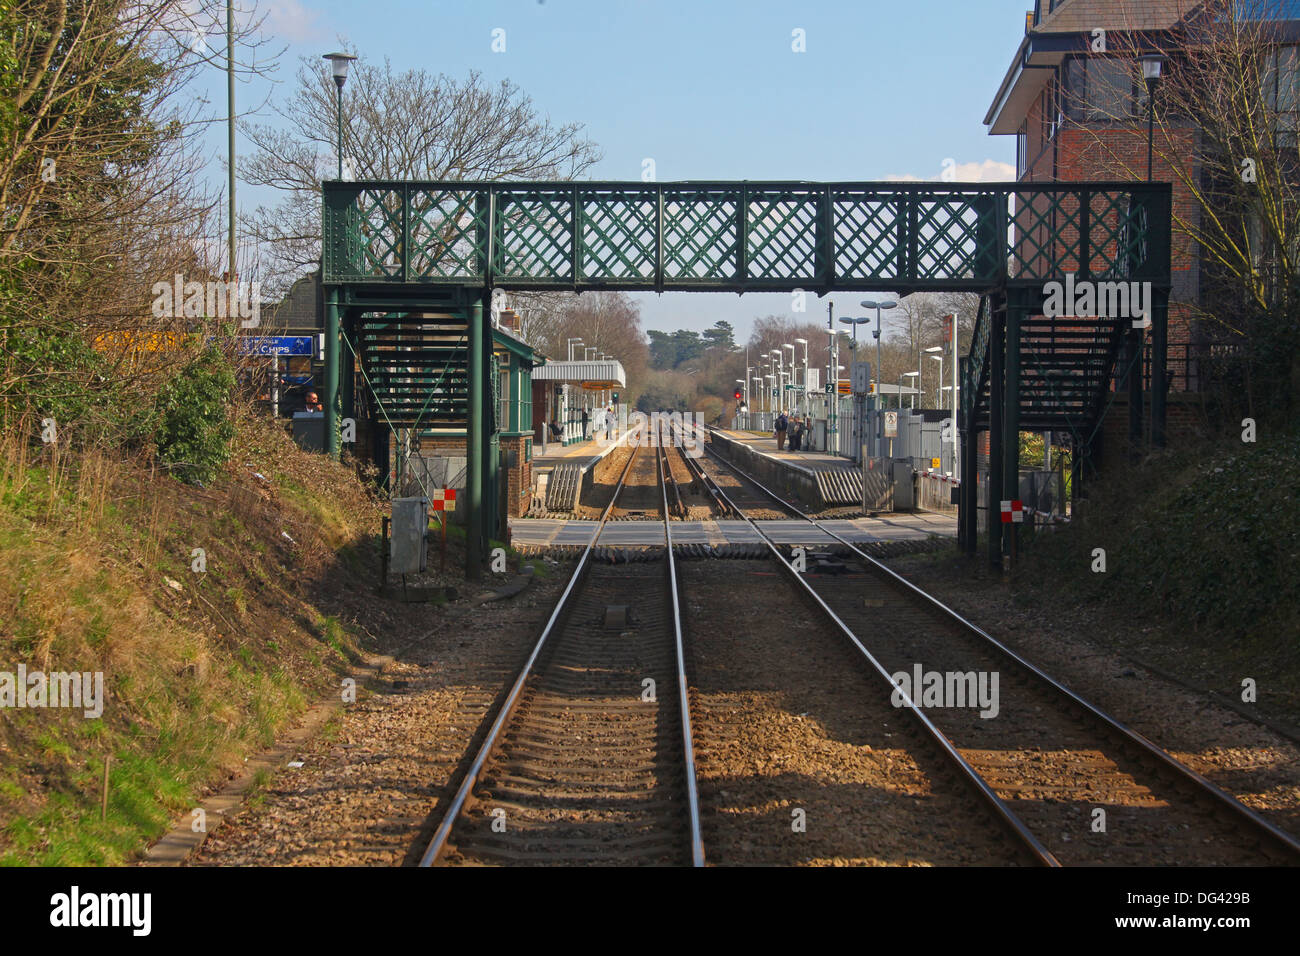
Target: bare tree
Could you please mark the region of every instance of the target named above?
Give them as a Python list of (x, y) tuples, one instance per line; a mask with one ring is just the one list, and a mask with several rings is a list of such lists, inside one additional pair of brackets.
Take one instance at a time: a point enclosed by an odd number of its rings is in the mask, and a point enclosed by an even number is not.
[(582, 338), (585, 347), (595, 348), (621, 362), (627, 374), (629, 401), (641, 389), (648, 364), (648, 345), (642, 329), (639, 306), (626, 294), (615, 291), (596, 291), (580, 294), (549, 294), (547, 299), (530, 303), (535, 311), (527, 331), (528, 341), (549, 356), (558, 359), (567, 358), (567, 339)]
[(1300, 180), (1300, 54), (1280, 26), (1294, 15), (1293, 5), (1281, 0), (1180, 0), (1177, 25), (1165, 35), (1115, 31), (1104, 56), (1128, 67), (1119, 95), (1083, 98), (1071, 88), (1063, 96), (1087, 137), (1084, 155), (1099, 178), (1146, 178), (1145, 162), (1135, 169), (1121, 131), (1145, 138), (1146, 99), (1137, 58), (1150, 51), (1165, 56), (1167, 63), (1154, 100), (1156, 178), (1170, 177), (1176, 186), (1173, 216), (1175, 263), (1198, 262), (1199, 296), (1177, 303), (1177, 314), (1198, 324), (1214, 340), (1239, 345), (1245, 358), (1241, 388), (1252, 406), (1253, 376), (1267, 366), (1298, 365), (1297, 309), (1300, 292), (1300, 216), (1296, 215)]
[[(383, 180), (418, 179), (428, 180), (571, 179), (579, 176), (601, 157), (596, 147), (582, 136), (582, 125), (573, 122), (556, 126), (539, 114), (531, 99), (510, 80), (490, 87), (476, 71), (461, 80), (420, 70), (395, 71), (386, 58), (382, 64), (359, 61), (353, 65), (343, 95), (343, 155), (355, 178)], [(264, 273), (268, 284), (282, 289), (320, 260), (320, 181), (336, 175), (337, 92), (329, 71), (319, 60), (303, 57), (297, 76), (297, 88), (286, 106), (275, 111), (285, 122), (279, 126), (246, 123), (243, 129), (257, 151), (241, 163), (242, 178), (252, 185), (272, 187), (286, 194), (274, 207), (259, 207), (251, 219), (252, 231), (267, 257)]]
[[(217, 0), (79, 0), (7, 0), (0, 37), (0, 217), (0, 393), (19, 402), (65, 394), (114, 393), (124, 407), (132, 394), (147, 395), (187, 358), (184, 335), (195, 324), (179, 312), (161, 317), (151, 314), (152, 286), (181, 272), (188, 279), (206, 279), (208, 251), (203, 242), (214, 202), (203, 186), (196, 135), (207, 120), (187, 90), (211, 55), (204, 36), (225, 26), (224, 5)], [(244, 13), (234, 39), (241, 56), (257, 51), (259, 22), (254, 11)], [(259, 69), (253, 56), (240, 61), (243, 72)], [(71, 351), (91, 349), (82, 361), (67, 361)], [(101, 413), (104, 403), (91, 401), (87, 410)]]

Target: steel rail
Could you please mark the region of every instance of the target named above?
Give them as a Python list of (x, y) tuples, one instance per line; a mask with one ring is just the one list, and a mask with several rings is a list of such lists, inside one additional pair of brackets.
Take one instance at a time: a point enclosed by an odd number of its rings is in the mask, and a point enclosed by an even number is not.
[[(689, 819), (692, 847), (692, 866), (703, 867), (705, 860), (700, 821), (698, 792), (696, 776), (682, 627), (682, 618), (668, 504), (666, 481), (660, 480), (666, 540), (666, 560), (677, 669), (677, 684), (684, 757)], [(659, 451), (659, 466), (664, 476), (671, 478), (667, 447), (662, 439), (664, 430), (661, 423), (658, 439)]]
[[(889, 687), (891, 693), (898, 693), (906, 708), (940, 749), (951, 759), (967, 782), (983, 798), (995, 815), (1038, 863), (1059, 868), (1060, 862), (1038, 839), (1021, 819), (1011, 811), (980, 774), (971, 766), (947, 737), (924, 713), (904, 690), (894, 682), (890, 674), (866, 647), (850, 627), (846, 624), (782, 554), (776, 543), (747, 515), (739, 508), (721, 488), (715, 485), (717, 492), (730, 508), (752, 527), (788, 576), (819, 609), (827, 619), (862, 655), (870, 666)], [(692, 462), (694, 469), (704, 474), (699, 462)]]
[[(1154, 758), (1167, 769), (1214, 798), (1220, 806), (1250, 825), (1300, 859), (1300, 840), (1267, 820), (1194, 770), (1179, 761), (1165, 750), (1115, 717), (1083, 698), (956, 611), (903, 577), (788, 502), (737, 466), (708, 449), (720, 463), (779, 503), (786, 510), (803, 519), (859, 557), (867, 566), (908, 595), (928, 606), (965, 632), (982, 640), (1011, 662), (1090, 715), (1114, 734)], [(759, 534), (771, 545), (767, 538), (752, 520), (747, 518)]]
[(511, 689), (476, 756), (420, 861), (420, 867), (431, 867), (444, 851), (455, 822), (466, 803), (514, 710), (542, 649), (570, 610), (581, 581), (585, 579), (596, 543), (608, 520), (636, 456), (636, 447), (621, 473), (613, 495), (601, 515), (569, 581)]
[[(454, 827), (485, 767), (499, 743), (544, 647), (566, 619), (590, 567), (591, 558), (624, 486), (638, 450), (634, 445), (633, 452), (621, 473), (613, 495), (601, 515), (570, 579), (508, 695), (420, 861), (422, 867), (432, 866), (446, 850)], [(666, 560), (677, 664), (677, 680), (682, 730), (692, 862), (693, 866), (704, 866), (704, 858), (686, 676), (680, 605), (671, 541), (671, 518), (667, 505), (667, 491), (664, 476), (667, 465), (665, 452), (661, 446), (657, 462), (666, 540)]]

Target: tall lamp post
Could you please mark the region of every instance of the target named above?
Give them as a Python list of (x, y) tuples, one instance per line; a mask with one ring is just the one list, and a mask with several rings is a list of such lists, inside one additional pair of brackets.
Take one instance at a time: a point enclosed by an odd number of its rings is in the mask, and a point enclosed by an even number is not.
[[(330, 458), (337, 460), (339, 456), (339, 436), (338, 432), (340, 355), (339, 350), (339, 310), (337, 290), (330, 290), (327, 299), (325, 322), (325, 387), (324, 422), (326, 437), (326, 451)], [(331, 62), (332, 74), (337, 90), (336, 110), (338, 179), (342, 181), (342, 90), (347, 77), (349, 65), (356, 57), (348, 53), (336, 52), (323, 57)]]
[(1153, 171), (1154, 96), (1156, 88), (1160, 81), (1165, 57), (1158, 54), (1147, 54), (1140, 58), (1142, 73), (1147, 88), (1148, 106), (1148, 146), (1147, 181), (1152, 181)]
[(909, 379), (918, 378), (917, 384), (913, 390), (911, 407), (914, 409), (916, 400), (916, 391), (919, 390), (919, 380), (920, 372), (909, 371), (903, 373), (900, 377), (900, 387), (899, 404), (901, 409), (901, 380), (905, 377)]
[[(1129, 348), (1131, 359), (1129, 373), (1129, 423), (1130, 439), (1136, 444), (1142, 433), (1143, 402), (1142, 397), (1143, 380), (1142, 343), (1144, 333), (1141, 328), (1131, 327), (1128, 332)], [(1161, 78), (1165, 58), (1158, 54), (1147, 54), (1140, 58), (1142, 73), (1147, 88), (1148, 108), (1148, 146), (1147, 181), (1151, 182), (1153, 177), (1154, 101), (1156, 90)], [(1159, 348), (1162, 358), (1164, 353), (1164, 332), (1153, 332), (1153, 380), (1152, 385), (1153, 421), (1162, 420), (1164, 415), (1157, 409), (1163, 406), (1165, 382), (1156, 380), (1164, 375), (1157, 370), (1163, 367), (1163, 362), (1156, 363), (1155, 351)], [(1157, 436), (1153, 435), (1153, 444), (1158, 443)]]
[[(876, 392), (880, 393), (881, 357), (880, 347), (881, 333), (881, 311), (896, 308), (897, 302), (890, 300), (863, 300), (860, 305), (864, 308), (876, 310), (876, 327), (872, 334), (876, 344)], [(876, 448), (876, 457), (882, 457), (883, 443), (883, 415), (877, 415), (878, 422)], [(883, 396), (877, 395), (878, 407), (883, 408)]]
[(943, 346), (935, 346), (924, 349), (924, 351), (929, 354), (931, 358), (940, 362), (939, 366), (938, 381), (941, 390), (937, 392), (938, 402), (937, 408), (942, 408), (943, 361)]
[(773, 367), (775, 382), (775, 386), (777, 390), (776, 397), (776, 406), (775, 410), (779, 414), (784, 411), (784, 395), (781, 388), (782, 382), (781, 377), (783, 369), (782, 352), (780, 348), (769, 351), (773, 361)]
[(332, 75), (337, 89), (337, 120), (338, 178), (342, 180), (342, 92), (348, 73), (350, 63), (355, 60), (356, 56), (341, 52), (335, 52), (322, 56), (331, 62)]
[(809, 403), (810, 396), (809, 391), (808, 370), (809, 366), (808, 347), (808, 340), (803, 338), (796, 338), (795, 342), (804, 346), (803, 370), (802, 382), (804, 407), (803, 411), (805, 415), (810, 414), (811, 410)]

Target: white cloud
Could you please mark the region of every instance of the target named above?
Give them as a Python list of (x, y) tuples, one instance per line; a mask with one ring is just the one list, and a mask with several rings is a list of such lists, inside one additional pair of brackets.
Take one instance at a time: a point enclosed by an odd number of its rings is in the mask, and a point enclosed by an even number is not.
[(291, 43), (309, 42), (323, 39), (323, 32), (317, 23), (319, 12), (307, 8), (298, 0), (265, 0), (258, 8), (259, 13), (265, 13), (266, 17), (262, 27), (264, 33)]
[[(986, 158), (983, 162), (952, 164), (952, 182), (995, 182), (1014, 181), (1016, 177), (1016, 169), (1012, 165)], [(885, 176), (883, 181), (894, 182), (941, 182), (942, 172), (929, 177), (922, 177), (911, 174), (894, 174)]]

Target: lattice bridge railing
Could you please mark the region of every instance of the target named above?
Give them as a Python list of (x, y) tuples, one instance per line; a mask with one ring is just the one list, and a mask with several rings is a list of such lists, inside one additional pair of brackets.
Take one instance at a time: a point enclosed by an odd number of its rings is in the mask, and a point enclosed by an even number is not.
[(524, 289), (593, 289), (733, 291), (865, 291), (986, 290), (1002, 284), (1038, 284), (1071, 273), (1092, 278), (1169, 281), (1170, 184), (1126, 183), (995, 184), (686, 182), (682, 183), (463, 183), (330, 181), (323, 184), (323, 267), (325, 283), (456, 285)]

